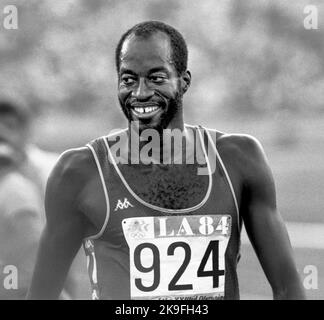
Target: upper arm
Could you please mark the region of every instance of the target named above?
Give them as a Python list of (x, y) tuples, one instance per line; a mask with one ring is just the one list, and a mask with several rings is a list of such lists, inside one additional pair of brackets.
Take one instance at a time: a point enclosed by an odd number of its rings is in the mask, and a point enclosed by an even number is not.
[[(243, 217), (247, 223), (251, 217), (257, 218), (261, 216), (265, 218), (277, 215), (276, 191), (273, 175), (262, 147), (260, 143), (255, 139), (251, 137), (246, 137), (245, 136), (243, 150), (241, 157), (244, 164), (244, 170), (242, 171), (243, 183), (243, 189), (244, 197), (242, 197)], [(270, 213), (264, 217), (261, 212), (265, 209)]]
[(243, 175), (243, 193), (241, 207), (241, 212), (247, 232), (259, 258), (261, 259), (261, 263), (266, 262), (263, 266), (266, 268), (271, 264), (271, 270), (277, 266), (273, 263), (273, 259), (268, 259), (272, 251), (277, 250), (278, 254), (283, 254), (276, 262), (279, 267), (282, 260), (291, 255), (291, 248), (288, 236), (281, 216), (277, 209), (275, 184), (271, 170), (261, 145), (255, 140), (245, 141), (245, 155), (243, 159), (245, 163), (245, 169)]
[(46, 186), (45, 202), (46, 224), (46, 234), (50, 237), (55, 237), (57, 241), (64, 241), (64, 238), (79, 240), (83, 238), (84, 234), (85, 218), (79, 209), (78, 205), (79, 195), (82, 190), (82, 186), (84, 182), (83, 161), (81, 154), (72, 150), (62, 154), (52, 172), (51, 173)]
[(79, 208), (79, 196), (85, 183), (86, 183), (89, 159), (89, 154), (88, 149), (85, 148), (66, 152), (60, 157), (49, 178), (46, 189), (45, 203), (46, 219), (46, 224), (41, 238), (31, 287), (29, 295), (30, 298), (57, 298), (64, 284), (67, 273), (76, 254), (80, 247), (86, 231), (87, 221), (84, 215)]
[(35, 260), (36, 252), (43, 224), (42, 218), (43, 214), (43, 209), (38, 190), (31, 181), (27, 179), (18, 172), (13, 172), (2, 178), (1, 184), (0, 207), (0, 215), (1, 219), (0, 224), (0, 264), (2, 267), (12, 265), (16, 267), (19, 273), (18, 281), (16, 290), (7, 290), (0, 285), (0, 297), (4, 299), (12, 299), (23, 298), (30, 283)]
[(285, 225), (281, 216), (277, 209), (275, 185), (272, 172), (262, 146), (255, 138), (249, 136), (245, 136), (240, 138), (240, 153), (242, 184), (242, 193), (240, 211), (249, 237), (265, 273), (272, 287), (275, 296), (279, 297), (280, 295), (300, 298), (303, 295), (293, 256), (293, 252)]

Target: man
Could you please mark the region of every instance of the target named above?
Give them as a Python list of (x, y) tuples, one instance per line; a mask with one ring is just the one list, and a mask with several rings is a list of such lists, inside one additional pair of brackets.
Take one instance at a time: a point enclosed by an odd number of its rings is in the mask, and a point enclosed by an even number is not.
[[(184, 124), (182, 99), (191, 82), (191, 75), (187, 68), (187, 48), (183, 37), (173, 28), (161, 22), (150, 21), (136, 25), (122, 36), (116, 50), (116, 64), (118, 75), (118, 95), (121, 107), (128, 121), (128, 129), (93, 141), (85, 147), (67, 151), (60, 158), (49, 179), (46, 195), (47, 224), (43, 233), (32, 283), (29, 293), (29, 299), (54, 299), (58, 297), (72, 261), (82, 242), (86, 251), (94, 299), (240, 299), (236, 269), (239, 258), (240, 232), (243, 221), (259, 259), (272, 288), (274, 299), (303, 299), (304, 294), (296, 269), (288, 236), (281, 217), (277, 211), (273, 178), (263, 151), (259, 143), (250, 136), (224, 134), (220, 132)], [(180, 147), (167, 143), (172, 131), (180, 131), (186, 143)], [(205, 160), (206, 173), (198, 172), (203, 166), (201, 158)], [(141, 136), (149, 129), (151, 140)], [(148, 152), (144, 152), (149, 144), (153, 145)], [(158, 141), (153, 137), (158, 133)]]
[[(31, 106), (26, 104), (13, 92), (1, 91), (0, 96), (0, 268), (1, 272), (0, 299), (24, 299), (30, 284), (36, 256), (38, 244), (45, 221), (45, 217), (43, 205), (45, 192), (45, 184), (49, 174), (57, 160), (56, 154), (38, 149), (30, 140), (32, 119), (35, 113)], [(5, 269), (15, 267), (16, 274), (6, 274)], [(12, 285), (5, 285), (8, 281)]]

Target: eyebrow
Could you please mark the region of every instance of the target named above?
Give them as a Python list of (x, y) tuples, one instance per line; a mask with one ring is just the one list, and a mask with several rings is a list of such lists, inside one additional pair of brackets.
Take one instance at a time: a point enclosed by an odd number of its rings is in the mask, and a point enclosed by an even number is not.
[(149, 73), (151, 74), (152, 73), (159, 72), (163, 71), (161, 72), (167, 72), (165, 73), (169, 74), (169, 71), (164, 67), (158, 67), (150, 69)]
[[(150, 69), (148, 73), (149, 74), (155, 73), (158, 72), (167, 72), (165, 73), (169, 74), (168, 68), (167, 70), (165, 67), (156, 67), (151, 69)], [(131, 69), (123, 68), (123, 66), (120, 70), (120, 74), (130, 74), (136, 76), (138, 75), (133, 71)]]
[(129, 69), (123, 68), (120, 69), (120, 74), (125, 74), (125, 73), (134, 75), (135, 77), (137, 74), (135, 72)]

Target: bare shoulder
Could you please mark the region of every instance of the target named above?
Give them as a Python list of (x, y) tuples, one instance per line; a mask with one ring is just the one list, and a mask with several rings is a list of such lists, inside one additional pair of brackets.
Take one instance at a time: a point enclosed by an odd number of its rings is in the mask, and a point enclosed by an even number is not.
[[(80, 210), (80, 204), (82, 200), (82, 193), (92, 175), (96, 169), (94, 160), (93, 160), (91, 152), (86, 146), (82, 148), (66, 150), (59, 158), (48, 180), (46, 190), (45, 201), (45, 205), (47, 221), (47, 230), (54, 230), (64, 221), (67, 228), (70, 224), (74, 224), (73, 228), (79, 227), (83, 235), (85, 231), (83, 228), (87, 225), (82, 222), (85, 217)], [(66, 220), (68, 218), (69, 223), (68, 225)]]
[(227, 133), (212, 129), (207, 129), (213, 138), (214, 142), (216, 142), (217, 148), (225, 149), (223, 151), (235, 152), (235, 154), (251, 158), (259, 156), (264, 153), (263, 148), (259, 140), (255, 137), (247, 134)]
[(75, 186), (76, 188), (86, 180), (90, 175), (94, 173), (96, 169), (94, 160), (90, 150), (86, 147), (70, 149), (62, 153), (59, 158), (50, 175), (48, 182), (48, 187), (53, 187), (57, 186), (65, 188), (69, 186)]
[(267, 159), (263, 148), (259, 140), (252, 135), (244, 134), (238, 134), (226, 133), (211, 129), (207, 129), (213, 138), (214, 142), (216, 142), (216, 147), (222, 158), (226, 158), (227, 162), (231, 162), (234, 166), (244, 172), (251, 170), (261, 169), (262, 168), (267, 167)]

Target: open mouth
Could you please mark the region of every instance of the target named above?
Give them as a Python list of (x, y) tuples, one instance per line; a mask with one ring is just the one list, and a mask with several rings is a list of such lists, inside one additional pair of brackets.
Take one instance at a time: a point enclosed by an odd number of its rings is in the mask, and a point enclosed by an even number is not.
[(157, 106), (153, 106), (149, 107), (134, 107), (134, 109), (136, 112), (141, 114), (154, 112), (155, 111), (159, 109), (159, 107)]
[(136, 117), (141, 118), (148, 118), (152, 117), (158, 113), (162, 108), (159, 106), (155, 104), (153, 105), (139, 105), (135, 104), (137, 105), (132, 105), (132, 111), (135, 115)]

